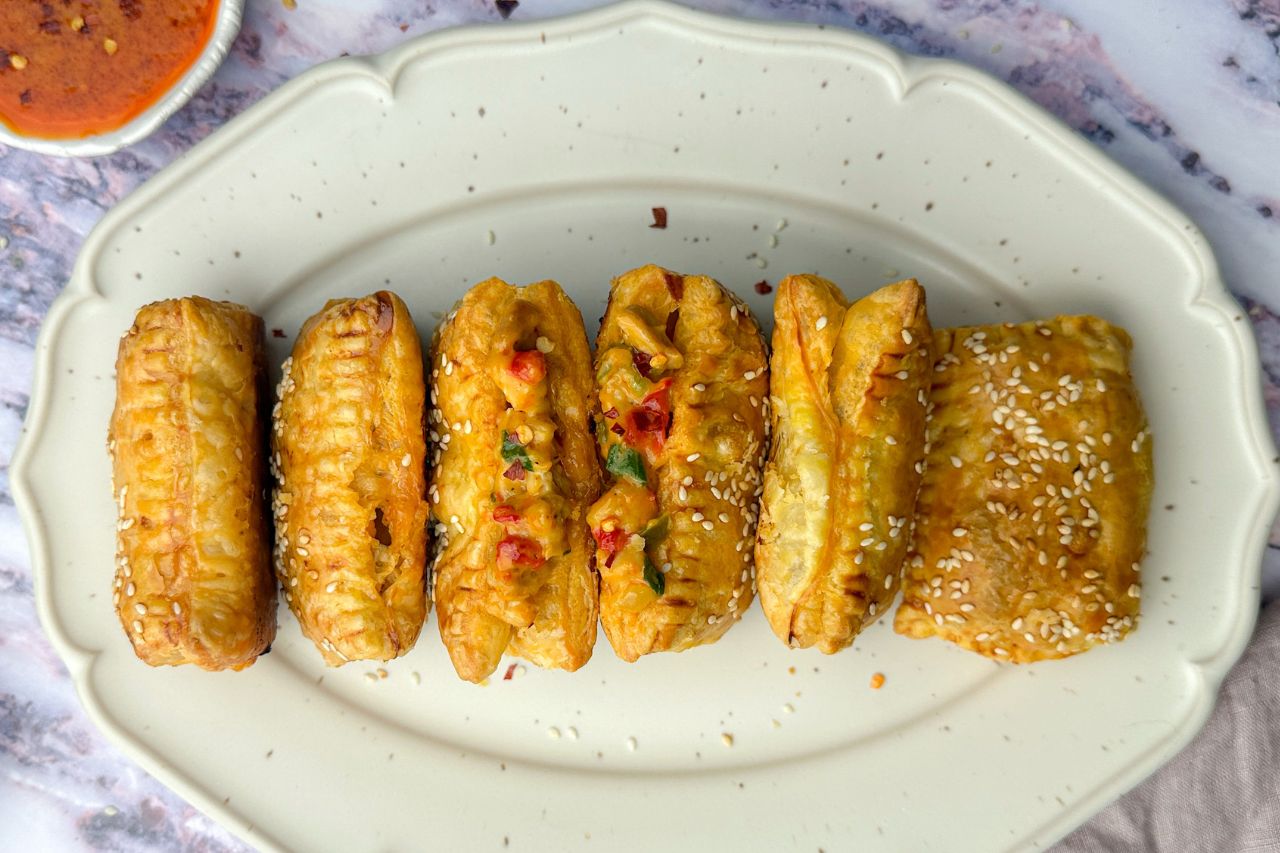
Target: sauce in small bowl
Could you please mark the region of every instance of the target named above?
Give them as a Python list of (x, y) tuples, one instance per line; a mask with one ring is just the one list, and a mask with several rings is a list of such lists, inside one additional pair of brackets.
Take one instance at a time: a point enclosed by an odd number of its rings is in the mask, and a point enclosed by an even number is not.
[(0, 140), (50, 153), (101, 154), (140, 139), (184, 103), (216, 68), (239, 27), (241, 0), (0, 0)]

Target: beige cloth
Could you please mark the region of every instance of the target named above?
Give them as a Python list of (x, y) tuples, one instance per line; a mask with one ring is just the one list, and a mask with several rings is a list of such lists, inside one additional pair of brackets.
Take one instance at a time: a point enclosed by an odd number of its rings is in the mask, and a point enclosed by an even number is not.
[(1255, 635), (1240, 661), (1226, 677), (1210, 720), (1194, 741), (1168, 764), (1053, 848), (1053, 853), (1091, 853), (1121, 851), (1152, 851), (1156, 853), (1255, 853), (1280, 850), (1280, 600), (1263, 609)]

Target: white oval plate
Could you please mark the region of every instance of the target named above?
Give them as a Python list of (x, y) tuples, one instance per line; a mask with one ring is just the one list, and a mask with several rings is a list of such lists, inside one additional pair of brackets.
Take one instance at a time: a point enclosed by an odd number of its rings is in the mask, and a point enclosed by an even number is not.
[(214, 25), (209, 37), (196, 60), (153, 104), (120, 127), (113, 130), (78, 138), (44, 138), (20, 134), (0, 122), (0, 143), (55, 156), (86, 157), (106, 155), (145, 139), (192, 98), (197, 91), (209, 80), (225, 58), (239, 31), (242, 21), (244, 0), (219, 0)]
[[(1278, 497), (1249, 327), (1225, 291), (1203, 238), (1183, 216), (1041, 111), (988, 77), (956, 64), (909, 58), (850, 32), (729, 21), (657, 3), (629, 3), (554, 22), (452, 31), (411, 43), (383, 57), (329, 63), (286, 85), (118, 206), (94, 232), (41, 334), (37, 386), (13, 483), (31, 537), (42, 617), (95, 720), (149, 771), (260, 847), (308, 849), (532, 849), (1016, 849), (1049, 843), (1174, 754), (1199, 728), (1255, 620), (1260, 549)], [(468, 284), (494, 274), (519, 282), (556, 277), (595, 323), (610, 276), (646, 261), (718, 276), (769, 318), (771, 303), (751, 286), (789, 271), (821, 271), (857, 295), (905, 274), (925, 282), (937, 326), (1092, 311), (1128, 327), (1136, 340), (1135, 369), (1155, 433), (1157, 472), (1142, 626), (1127, 642), (1071, 660), (1019, 668), (998, 665), (938, 642), (901, 639), (883, 621), (838, 657), (783, 649), (755, 610), (716, 646), (622, 665), (602, 638), (589, 665), (576, 674), (536, 672), (474, 688), (453, 676), (432, 619), (416, 649), (377, 677), (372, 664), (327, 671), (286, 610), (274, 652), (242, 674), (147, 668), (136, 661), (109, 605), (114, 514), (102, 441), (112, 400), (115, 342), (142, 302), (191, 292), (246, 302), (290, 338), (269, 340), (277, 364), (303, 319), (330, 297), (392, 287), (408, 301), (425, 336)], [(653, 206), (668, 208), (669, 229), (648, 228)]]

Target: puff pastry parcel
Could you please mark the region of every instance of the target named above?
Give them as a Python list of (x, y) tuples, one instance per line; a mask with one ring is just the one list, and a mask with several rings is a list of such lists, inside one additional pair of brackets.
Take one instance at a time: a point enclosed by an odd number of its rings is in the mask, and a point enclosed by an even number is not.
[(335, 666), (353, 660), (388, 660), (413, 647), (428, 610), (424, 581), (427, 515), (425, 496), (424, 380), (419, 338), (406, 306), (396, 295), (383, 291), (358, 299), (335, 299), (304, 324), (290, 357), (283, 365), (273, 426), (273, 472), (277, 480), (273, 504), (276, 527), (276, 568), (288, 602), (306, 635), (320, 648), (327, 663)]
[(431, 350), (431, 433), (434, 471), (431, 498), (441, 547), (432, 574), (441, 634), (459, 676), (475, 683), (491, 674), (506, 651), (543, 667), (576, 670), (590, 658), (597, 631), (597, 580), (592, 567), (593, 548), (586, 520), (587, 509), (600, 492), (601, 480), (591, 430), (592, 361), (580, 312), (554, 281), (543, 281), (519, 289), (494, 278), (473, 287), (437, 331)]
[(117, 397), (107, 441), (113, 463), (113, 488), (119, 511), (114, 601), (120, 620), (139, 658), (152, 666), (191, 663), (208, 670), (244, 669), (269, 647), (275, 633), (276, 590), (269, 563), (269, 536), (263, 500), (263, 323), (243, 306), (193, 297), (153, 303), (142, 308), (120, 344), (117, 365)]
[(771, 393), (774, 440), (765, 474), (762, 514), (755, 555), (762, 606), (774, 633), (793, 647), (817, 646), (827, 654), (847, 647), (859, 631), (886, 610), (898, 591), (922, 467), (927, 389), (932, 371), (931, 336), (923, 289), (912, 279), (887, 286), (850, 305), (835, 285), (817, 276), (792, 276), (781, 281), (775, 298)]
[(941, 330), (935, 334), (936, 363), (927, 438), (930, 443), (917, 509), (913, 551), (894, 627), (912, 638), (936, 635), (999, 661), (1028, 662), (1071, 655), (1124, 638), (1139, 616), (1140, 574), (1152, 480), (1152, 442), (1129, 367), (1130, 340), (1125, 331), (1095, 317), (1073, 316), (1042, 322)]
[(678, 274), (650, 265), (615, 278), (597, 342), (596, 385), (601, 417), (597, 430), (600, 455), (607, 469), (608, 490), (588, 515), (597, 546), (596, 559), (601, 578), (600, 608), (602, 625), (617, 655), (628, 662), (653, 651), (678, 651), (716, 640), (744, 613), (756, 590), (752, 549), (767, 437), (768, 362), (758, 325), (741, 301), (709, 277)]

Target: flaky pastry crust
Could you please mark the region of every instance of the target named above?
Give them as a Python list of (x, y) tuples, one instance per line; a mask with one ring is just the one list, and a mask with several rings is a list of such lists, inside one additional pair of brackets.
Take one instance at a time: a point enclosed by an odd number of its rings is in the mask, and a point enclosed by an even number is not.
[(430, 349), (433, 482), (430, 496), (439, 538), (433, 580), (441, 635), (460, 677), (478, 683), (492, 673), (505, 652), (543, 667), (576, 670), (590, 659), (597, 631), (597, 584), (585, 512), (600, 492), (601, 478), (591, 431), (592, 383), (590, 352), (580, 312), (555, 281), (543, 281), (520, 288), (494, 278), (472, 287), (437, 331)]
[(394, 294), (382, 291), (362, 298), (333, 300), (304, 324), (289, 359), (283, 365), (272, 432), (277, 571), (288, 602), (306, 636), (316, 644), (331, 667), (353, 660), (391, 660), (414, 646), (428, 610), (424, 579), (427, 515), (425, 492), (424, 384), (420, 340), (405, 304)]
[(859, 632), (888, 609), (899, 588), (923, 457), (926, 393), (932, 370), (932, 334), (926, 312), (924, 291), (914, 279), (885, 286), (850, 306), (836, 285), (816, 276), (803, 275), (786, 277), (777, 289), (771, 363), (773, 442), (765, 474), (761, 521), (755, 554), (762, 607), (775, 634), (787, 644), (833, 653), (848, 646)]
[(1092, 316), (1064, 316), (1049, 321), (940, 330), (935, 336), (936, 363), (927, 436), (929, 444), (903, 601), (894, 619), (897, 632), (913, 637), (939, 636), (993, 659), (1020, 663), (1068, 656), (1123, 638), (1137, 623), (1140, 601), (1140, 572), (1152, 484), (1152, 443), (1137, 391), (1129, 371), (1130, 338), (1124, 330)]
[(590, 511), (601, 581), (600, 608), (602, 625), (617, 655), (628, 662), (655, 651), (679, 651), (717, 640), (743, 615), (756, 592), (752, 551), (768, 432), (767, 415), (768, 363), (760, 329), (743, 302), (711, 278), (674, 273), (651, 264), (615, 278), (596, 346), (597, 393), (602, 417), (596, 433), (610, 491)]
[(269, 562), (269, 541), (263, 497), (265, 470), (263, 455), (263, 322), (241, 305), (192, 297), (153, 303), (142, 308), (121, 341), (117, 362), (117, 396), (108, 435), (119, 521), (113, 598), (121, 623), (139, 658), (153, 666), (192, 663), (207, 670), (244, 669), (268, 648), (275, 634), (276, 589)]

